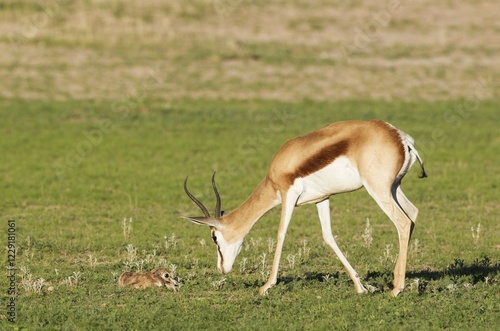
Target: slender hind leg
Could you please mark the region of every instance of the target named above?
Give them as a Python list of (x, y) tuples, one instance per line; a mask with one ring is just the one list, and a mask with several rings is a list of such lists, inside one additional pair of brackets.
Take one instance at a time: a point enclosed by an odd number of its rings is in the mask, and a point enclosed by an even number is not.
[[(365, 184), (367, 191), (391, 220), (397, 228), (399, 241), (399, 252), (394, 271), (394, 288), (391, 294), (396, 297), (404, 288), (407, 254), (409, 241), (413, 226), (413, 222), (409, 217), (411, 215), (417, 216), (418, 210), (405, 196), (397, 184), (392, 192), (397, 192), (393, 195), (391, 192), (390, 185), (381, 185), (378, 181), (379, 185)], [(408, 208), (405, 212), (402, 208)], [(400, 199), (399, 204), (396, 198)]]
[(350, 277), (354, 283), (356, 292), (359, 293), (366, 293), (367, 291), (362, 284), (359, 276), (355, 270), (354, 270), (341, 251), (336, 243), (334, 238), (332, 234), (329, 203), (328, 199), (316, 204), (321, 224), (324, 241), (331, 247), (344, 266), (347, 270)]
[[(401, 208), (406, 214), (409, 218), (412, 221), (413, 225), (411, 228), (411, 232), (413, 232), (414, 227), (419, 212), (418, 208), (413, 205), (410, 200), (406, 197), (401, 189), (401, 188), (398, 183), (397, 185), (396, 192), (396, 198)], [(411, 233), (410, 233), (410, 239), (411, 237)]]

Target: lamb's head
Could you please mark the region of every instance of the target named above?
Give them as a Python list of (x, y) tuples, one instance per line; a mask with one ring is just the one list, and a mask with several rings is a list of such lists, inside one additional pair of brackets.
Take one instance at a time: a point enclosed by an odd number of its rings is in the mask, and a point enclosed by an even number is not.
[(153, 275), (158, 278), (159, 281), (166, 287), (175, 291), (179, 290), (179, 283), (172, 277), (171, 276), (169, 272), (163, 268), (154, 268), (152, 272)]

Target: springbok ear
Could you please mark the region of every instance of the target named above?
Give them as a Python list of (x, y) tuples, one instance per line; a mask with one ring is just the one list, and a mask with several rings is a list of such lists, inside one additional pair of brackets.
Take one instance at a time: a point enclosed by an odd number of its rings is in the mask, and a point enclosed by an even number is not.
[(192, 222), (199, 225), (211, 226), (212, 227), (220, 228), (223, 226), (222, 225), (219, 220), (211, 217), (182, 217), (182, 218)]

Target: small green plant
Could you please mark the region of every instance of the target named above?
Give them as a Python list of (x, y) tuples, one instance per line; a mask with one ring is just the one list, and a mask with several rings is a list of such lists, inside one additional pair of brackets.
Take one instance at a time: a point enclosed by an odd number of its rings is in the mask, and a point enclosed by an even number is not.
[(144, 263), (148, 265), (153, 265), (156, 263), (157, 257), (157, 253), (155, 248), (151, 253), (147, 253), (145, 254)]
[(267, 254), (264, 252), (260, 255), (260, 266), (259, 271), (261, 276), (261, 280), (266, 281), (270, 273), (269, 269), (268, 268), (266, 258), (267, 258)]
[(425, 293), (428, 283), (428, 282), (423, 279), (417, 278), (412, 281), (410, 281), (405, 290), (407, 290), (411, 292), (415, 292), (421, 295)]
[(410, 245), (409, 253), (407, 254), (412, 257), (416, 257), (420, 252), (421, 254), (421, 248), (420, 241), (417, 239), (415, 239)]
[(90, 253), (89, 255), (88, 253), (89, 261), (89, 266), (94, 269), (95, 269), (97, 262), (97, 258), (94, 254)]
[(125, 260), (123, 263), (126, 268), (126, 270), (131, 270), (135, 264), (136, 266), (137, 264), (137, 248), (132, 244), (127, 244), (126, 249), (126, 253)]
[(242, 273), (246, 273), (247, 269), (247, 264), (248, 258), (244, 257), (243, 257), (240, 262), (239, 265), (239, 271)]
[[(250, 249), (255, 250), (259, 248), (262, 244), (262, 238), (260, 237), (256, 239), (253, 237), (251, 237), (249, 242), (250, 244), (245, 247), (245, 250), (249, 250)], [(269, 242), (268, 243), (269, 245)]]
[(127, 241), (131, 238), (130, 237), (132, 232), (132, 218), (126, 219), (128, 218), (124, 218), (122, 224), (123, 236), (126, 242)]
[(365, 227), (364, 231), (362, 235), (363, 241), (363, 246), (368, 249), (371, 245), (373, 240), (372, 234), (373, 230), (370, 224), (370, 220), (367, 218), (366, 220)]
[(45, 279), (38, 277), (38, 278), (33, 276), (28, 267), (24, 266), (20, 266), (21, 276), (20, 287), (24, 289), (25, 292), (30, 293), (36, 293), (38, 294), (42, 292), (42, 288), (47, 285)]
[(311, 249), (308, 247), (307, 246), (308, 242), (307, 239), (302, 239), (301, 242), (301, 246), (299, 249), (298, 256), (303, 259), (307, 258), (309, 255)]
[(137, 256), (137, 248), (132, 244), (128, 244), (126, 247), (126, 260), (130, 263), (134, 262), (136, 260)]
[(323, 275), (322, 278), (323, 281), (328, 282), (332, 279), (332, 276), (329, 274), (325, 274), (327, 275)]
[(175, 264), (172, 264), (172, 263), (168, 265), (169, 272), (172, 277), (175, 276), (176, 272), (178, 268), (179, 267)]
[(384, 249), (383, 256), (379, 257), (379, 260), (382, 266), (386, 269), (390, 269), (395, 262), (397, 257), (397, 255), (392, 253), (393, 248), (393, 244), (386, 244)]
[(450, 264), (447, 268), (446, 272), (450, 277), (450, 278), (453, 282), (454, 288), (456, 288), (459, 279), (462, 275), (464, 270), (464, 260), (462, 259), (455, 259), (453, 264)]
[(177, 238), (174, 232), (169, 236), (165, 235), (164, 238), (165, 241), (164, 244), (165, 249), (169, 250), (177, 247)]
[(212, 283), (211, 283), (214, 289), (217, 291), (221, 290), (224, 286), (226, 282), (226, 278), (222, 277), (224, 278), (219, 279), (221, 280), (212, 281)]
[(290, 269), (294, 269), (295, 267), (296, 255), (292, 254), (289, 254), (287, 257), (288, 264)]
[(365, 284), (365, 287), (369, 293), (373, 293), (381, 291), (377, 288), (377, 287), (370, 284)]
[(80, 278), (81, 280), (82, 273), (78, 271), (74, 271), (73, 274), (67, 277), (63, 280), (63, 284), (64, 284), (70, 287), (79, 287), (80, 283)]
[(275, 248), (276, 240), (272, 238), (268, 238), (267, 241), (268, 250), (269, 254), (272, 254), (274, 252)]
[(471, 233), (474, 245), (478, 245), (479, 241), (480, 241), (481, 227), (481, 223), (478, 223), (477, 227), (475, 229), (472, 225), (471, 228)]

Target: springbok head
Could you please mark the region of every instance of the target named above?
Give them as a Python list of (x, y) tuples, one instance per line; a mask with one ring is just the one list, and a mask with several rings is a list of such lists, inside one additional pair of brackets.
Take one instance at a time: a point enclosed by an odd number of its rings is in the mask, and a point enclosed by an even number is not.
[(184, 190), (191, 200), (200, 208), (204, 215), (201, 217), (183, 217), (186, 219), (197, 224), (209, 226), (211, 230), (211, 237), (217, 247), (218, 260), (217, 265), (219, 271), (224, 274), (229, 273), (232, 269), (235, 260), (238, 254), (240, 253), (244, 238), (240, 238), (232, 228), (230, 224), (225, 224), (222, 214), (221, 207), (221, 200), (215, 182), (215, 172), (212, 177), (212, 185), (216, 200), (216, 204), (214, 216), (211, 216), (207, 208), (193, 195), (187, 190), (187, 177), (184, 183)]

